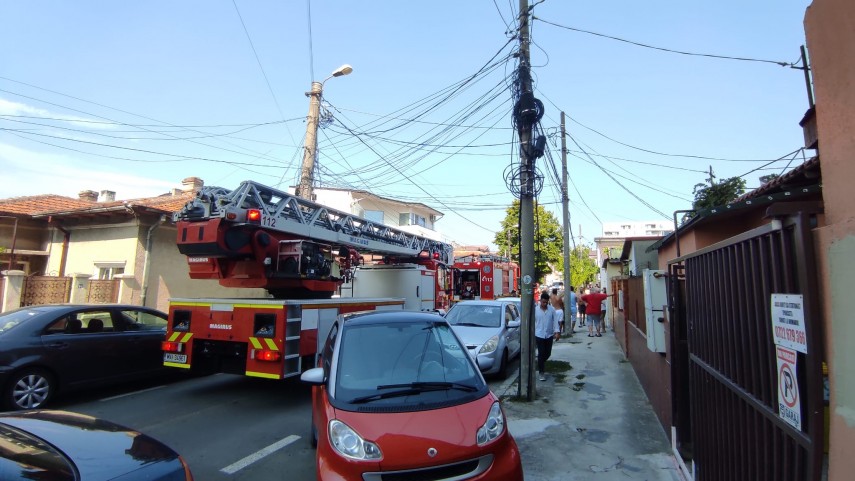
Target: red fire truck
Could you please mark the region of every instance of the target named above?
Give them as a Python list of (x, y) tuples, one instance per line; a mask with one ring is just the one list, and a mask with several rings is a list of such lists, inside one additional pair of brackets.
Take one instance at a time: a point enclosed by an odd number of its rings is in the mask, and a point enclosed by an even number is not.
[(519, 266), (508, 259), (492, 254), (480, 252), (472, 252), (455, 256), (453, 267), (455, 271), (454, 284), (454, 301), (470, 299), (479, 299), (486, 300), (509, 295), (514, 291), (518, 292), (519, 272)]
[[(265, 288), (272, 297), (263, 299), (170, 299), (167, 339), (163, 344), (165, 366), (209, 372), (222, 372), (277, 379), (296, 375), (309, 366), (337, 314), (365, 310), (400, 309), (438, 310), (448, 308), (451, 287), (452, 246), (325, 207), (255, 182), (246, 181), (233, 191), (215, 187), (205, 187), (174, 218), (177, 224), (177, 249), (187, 257), (192, 279), (217, 279), (222, 286)], [(366, 255), (377, 263), (366, 263)]]

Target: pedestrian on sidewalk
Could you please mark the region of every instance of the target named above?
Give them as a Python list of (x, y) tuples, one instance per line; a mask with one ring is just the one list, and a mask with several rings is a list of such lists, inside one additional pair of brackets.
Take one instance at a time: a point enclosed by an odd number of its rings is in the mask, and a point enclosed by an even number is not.
[[(563, 333), (565, 328), (563, 315), (564, 307), (563, 299), (560, 293), (558, 288), (552, 288), (550, 298), (550, 304), (556, 312), (556, 322), (558, 322), (560, 332)], [(560, 316), (558, 315), (560, 310)]]
[(571, 323), (570, 330), (570, 336), (574, 335), (577, 321), (576, 318), (578, 310), (578, 302), (576, 294), (572, 285), (569, 288), (570, 300), (570, 319)]
[(558, 298), (553, 306), (555, 313), (555, 321), (559, 327), (559, 332), (563, 334), (565, 330), (564, 313), (564, 302), (562, 298)]
[(582, 299), (583, 295), (588, 294), (580, 287), (579, 295), (577, 296), (578, 300), (578, 307), (579, 323), (580, 327), (586, 327), (586, 305)]
[(560, 333), (557, 322), (555, 322), (555, 310), (550, 304), (550, 297), (548, 292), (545, 291), (541, 294), (539, 306), (535, 309), (535, 333), (537, 352), (537, 365), (540, 381), (545, 381), (545, 363), (551, 355), (553, 341), (560, 337)]
[(588, 337), (602, 337), (602, 302), (613, 294), (608, 295), (600, 292), (600, 288), (594, 288), (591, 293), (582, 296), (582, 300), (587, 304), (586, 313), (589, 323), (588, 331), (589, 331)]

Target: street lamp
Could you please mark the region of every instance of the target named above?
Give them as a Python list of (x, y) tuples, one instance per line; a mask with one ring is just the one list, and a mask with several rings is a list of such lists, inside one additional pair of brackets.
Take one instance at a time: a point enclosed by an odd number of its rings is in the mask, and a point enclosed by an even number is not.
[(307, 128), (304, 143), (304, 155), (301, 170), (300, 182), (296, 190), (296, 195), (301, 198), (312, 201), (313, 200), (313, 175), (317, 146), (317, 134), (320, 111), (320, 100), (322, 96), (323, 86), (325, 82), (331, 78), (343, 76), (350, 74), (354, 69), (348, 64), (344, 64), (321, 82), (312, 82), (311, 91), (305, 94), (310, 97), (310, 104), (307, 119)]

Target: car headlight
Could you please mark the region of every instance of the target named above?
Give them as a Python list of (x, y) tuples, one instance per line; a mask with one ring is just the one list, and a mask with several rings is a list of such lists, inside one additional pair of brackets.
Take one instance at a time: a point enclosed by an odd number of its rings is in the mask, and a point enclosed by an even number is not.
[(499, 402), (494, 402), (491, 407), (486, 421), (477, 431), (476, 439), (478, 446), (486, 444), (499, 437), (504, 432), (505, 426), (505, 420)]
[(498, 335), (494, 335), (484, 343), (482, 347), (479, 352), (481, 354), (485, 354), (490, 353), (496, 350), (498, 346), (499, 340)]
[(329, 424), (329, 435), (331, 444), (338, 453), (348, 458), (359, 460), (378, 460), (383, 457), (379, 448), (375, 443), (365, 440), (352, 429), (341, 421), (335, 420), (331, 420)]

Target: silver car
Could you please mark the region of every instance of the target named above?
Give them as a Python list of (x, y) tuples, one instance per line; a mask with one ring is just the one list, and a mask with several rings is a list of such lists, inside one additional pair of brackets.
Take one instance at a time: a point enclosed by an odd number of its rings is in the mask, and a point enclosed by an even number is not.
[(507, 377), (507, 362), (520, 354), (520, 312), (515, 302), (500, 299), (498, 300), (472, 300), (459, 302), (451, 307), (445, 317), (452, 328), (466, 346), (470, 354), (485, 375), (497, 375), (502, 378)]

